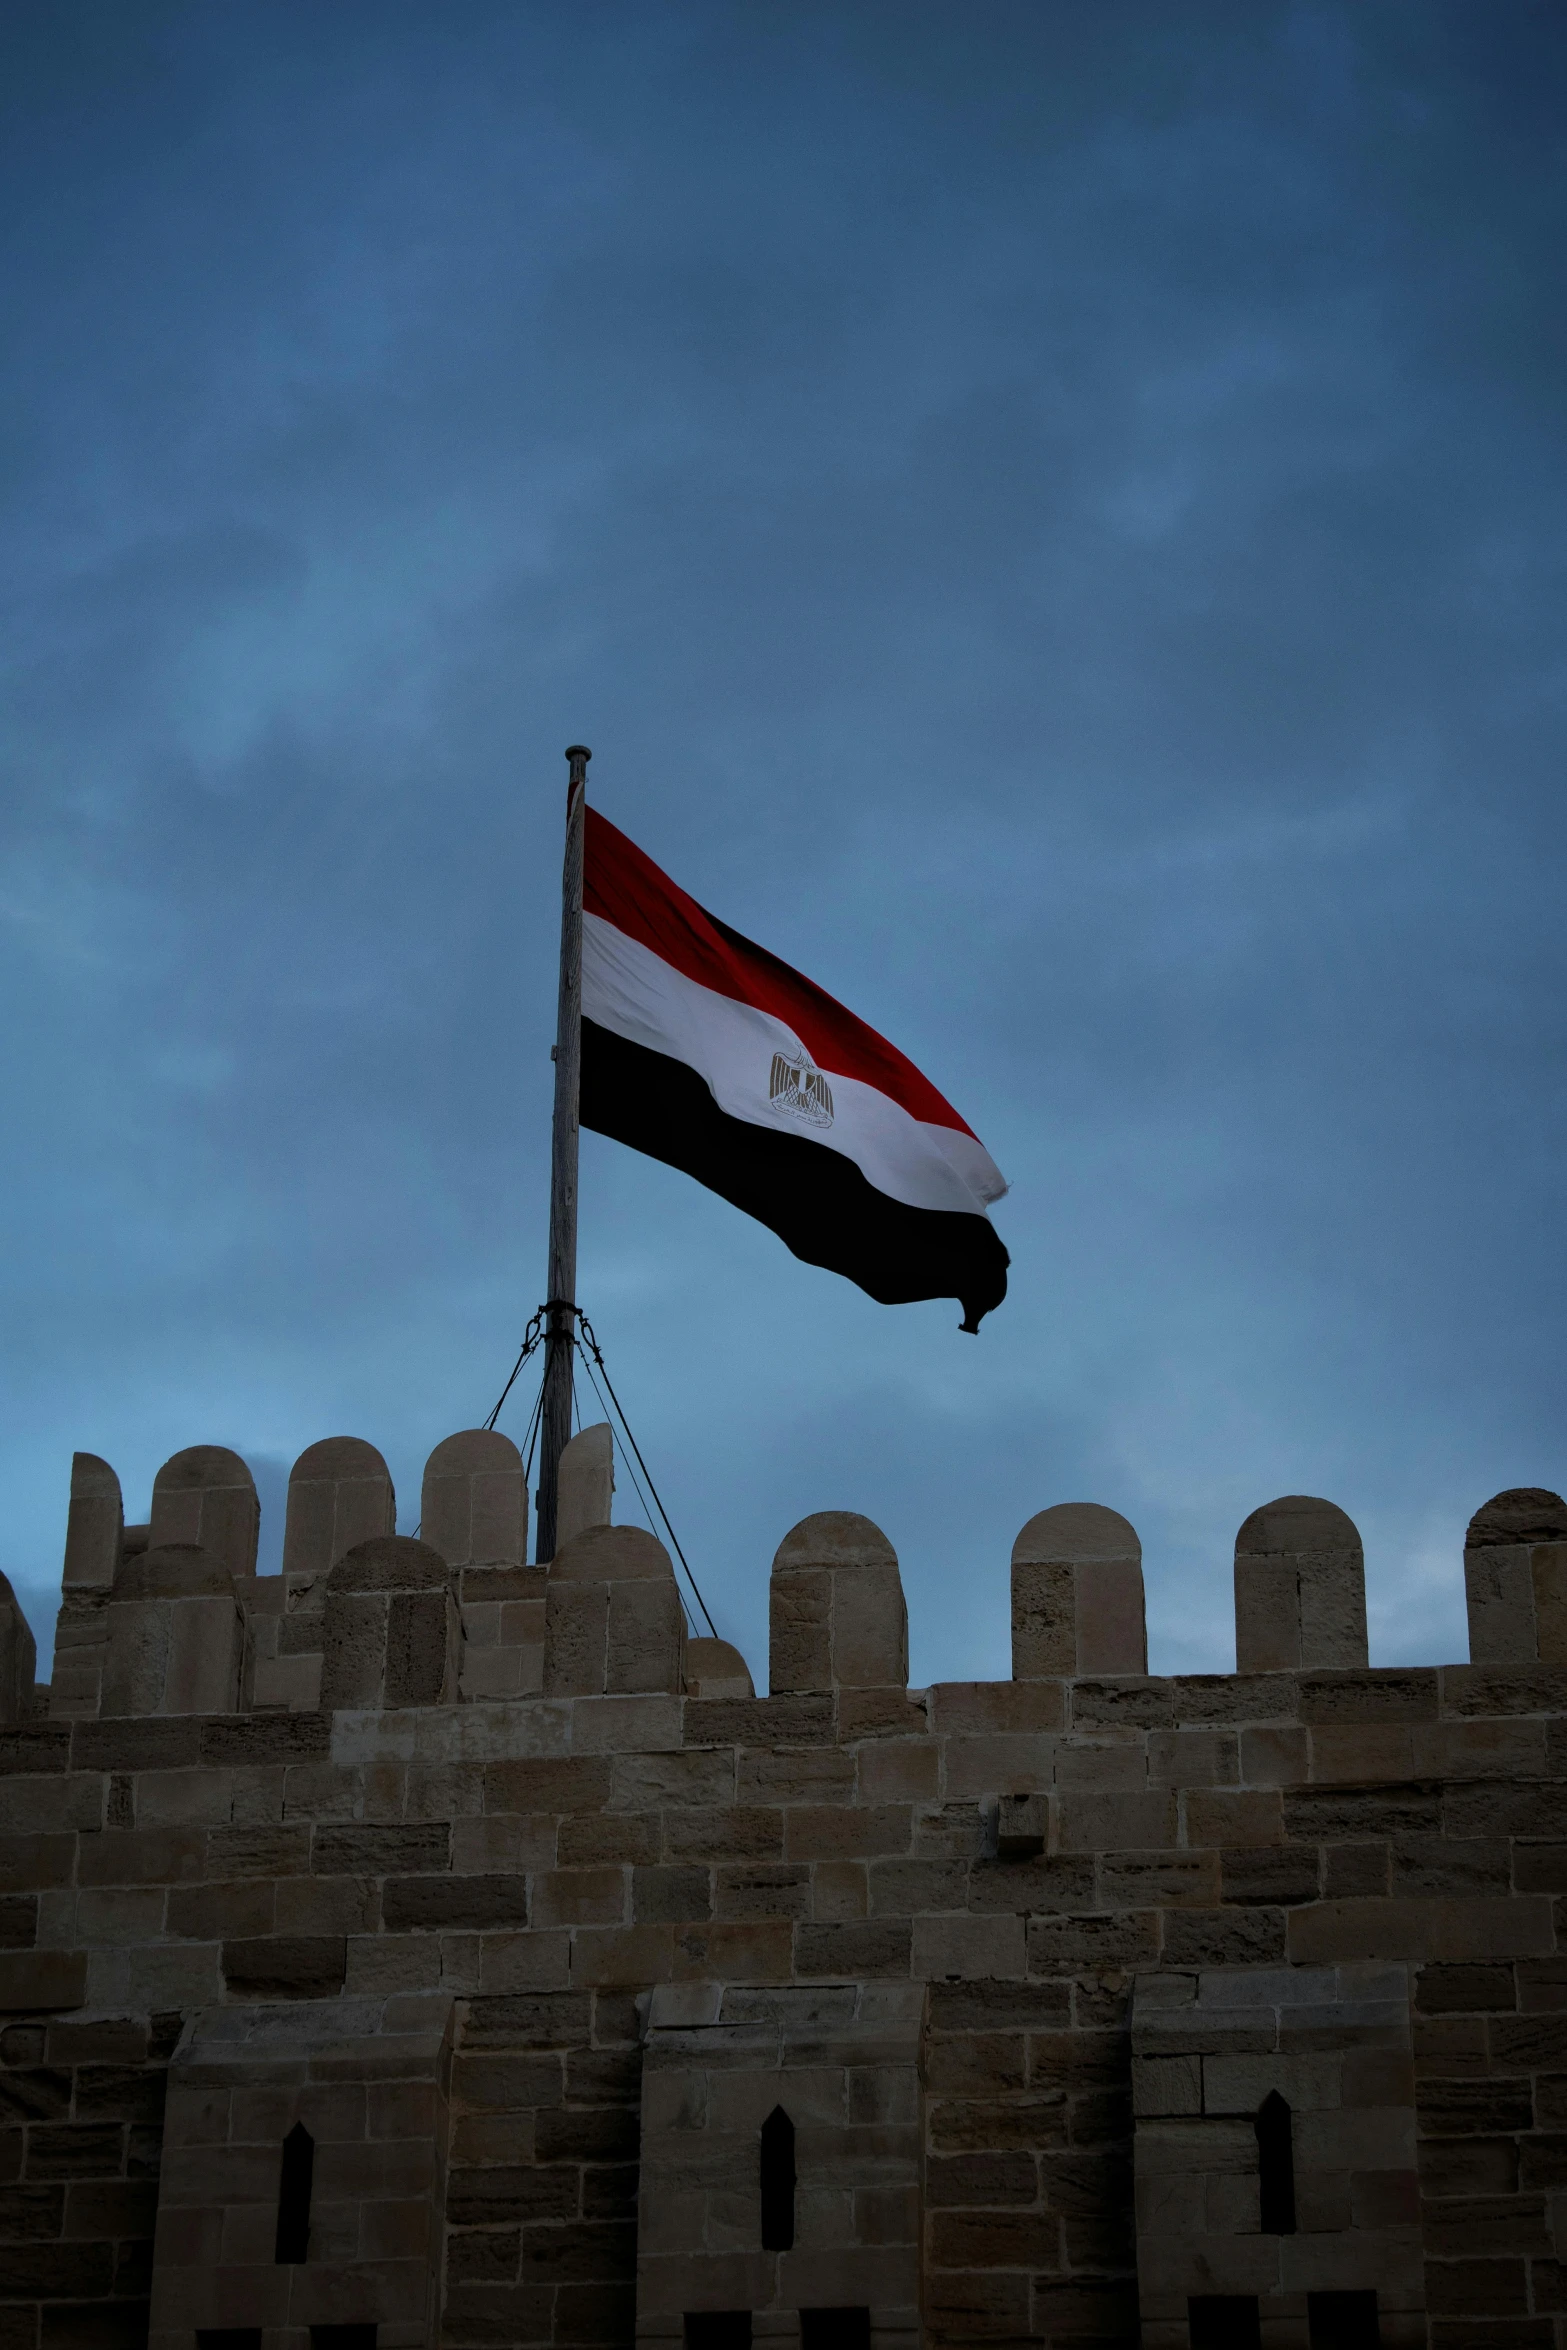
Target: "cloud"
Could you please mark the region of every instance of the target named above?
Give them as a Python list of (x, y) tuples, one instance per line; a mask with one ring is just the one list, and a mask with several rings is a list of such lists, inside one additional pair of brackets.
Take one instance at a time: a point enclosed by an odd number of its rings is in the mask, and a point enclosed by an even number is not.
[(1461, 1655), (1455, 1560), (1469, 1511), (1507, 1483), (1561, 1483), (1562, 962), (1553, 884), (1561, 853), (1560, 31), (1544, 12), (1266, 7), (733, 7), (71, 11), (18, 28), (5, 140), (6, 300), (0, 944), (8, 1137), (4, 1458), (14, 1566), (46, 1636), (73, 1445), (113, 1458), (138, 1516), (162, 1456), (220, 1440), (264, 1465), (273, 1549), (285, 1463), (319, 1435), (353, 1429), (383, 1447), (407, 1502), (430, 1446), (493, 1402), (542, 1281), (562, 745), (587, 736), (595, 798), (704, 902), (816, 975), (931, 1069), (1007, 1169), (1014, 1294), (975, 1345), (947, 1306), (878, 1310), (666, 1170), (587, 1143), (582, 1293), (713, 1608), (763, 1669), (766, 1565), (789, 1522), (820, 1505), (879, 1515), (904, 1555), (917, 1673), (1007, 1671), (1006, 1551), (1025, 1517), (1061, 1498), (1110, 1502), (1143, 1533), (1157, 1662), (1227, 1665), (1233, 1531), (1272, 1492), (1323, 1490), (1363, 1523), (1378, 1654)]

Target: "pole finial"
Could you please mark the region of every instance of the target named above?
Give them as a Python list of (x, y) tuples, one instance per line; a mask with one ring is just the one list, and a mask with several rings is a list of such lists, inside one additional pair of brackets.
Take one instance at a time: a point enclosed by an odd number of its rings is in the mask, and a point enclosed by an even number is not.
[(590, 760), (592, 756), (591, 750), (587, 746), (579, 744), (567, 747), (565, 755), (569, 761), (574, 763), (579, 761), (586, 762)]

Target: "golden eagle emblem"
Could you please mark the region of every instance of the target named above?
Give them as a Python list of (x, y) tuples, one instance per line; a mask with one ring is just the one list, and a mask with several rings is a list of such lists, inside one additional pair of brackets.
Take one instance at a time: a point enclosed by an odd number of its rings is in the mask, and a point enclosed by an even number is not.
[(769, 1090), (771, 1107), (818, 1127), (832, 1125), (834, 1115), (832, 1093), (823, 1075), (803, 1052), (793, 1056), (777, 1052), (773, 1055)]

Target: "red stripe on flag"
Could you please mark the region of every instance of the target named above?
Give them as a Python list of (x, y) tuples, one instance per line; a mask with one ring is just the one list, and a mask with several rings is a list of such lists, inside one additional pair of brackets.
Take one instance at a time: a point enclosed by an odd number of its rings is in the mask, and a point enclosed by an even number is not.
[(708, 914), (591, 805), (586, 812), (584, 907), (699, 984), (724, 997), (754, 1007), (787, 1023), (822, 1070), (868, 1083), (897, 1103), (917, 1120), (973, 1135), (970, 1127), (907, 1057), (808, 978)]

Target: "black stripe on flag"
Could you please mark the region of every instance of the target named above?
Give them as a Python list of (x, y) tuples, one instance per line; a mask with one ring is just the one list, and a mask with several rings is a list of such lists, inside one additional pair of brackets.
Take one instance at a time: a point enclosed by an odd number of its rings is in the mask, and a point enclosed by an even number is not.
[(846, 1277), (886, 1305), (953, 1296), (964, 1305), (964, 1328), (971, 1331), (1006, 1297), (1008, 1253), (986, 1215), (906, 1206), (874, 1187), (854, 1162), (808, 1135), (771, 1130), (721, 1111), (704, 1079), (682, 1061), (637, 1044), (583, 1018), (580, 1124), (683, 1171), (772, 1230), (798, 1258)]

